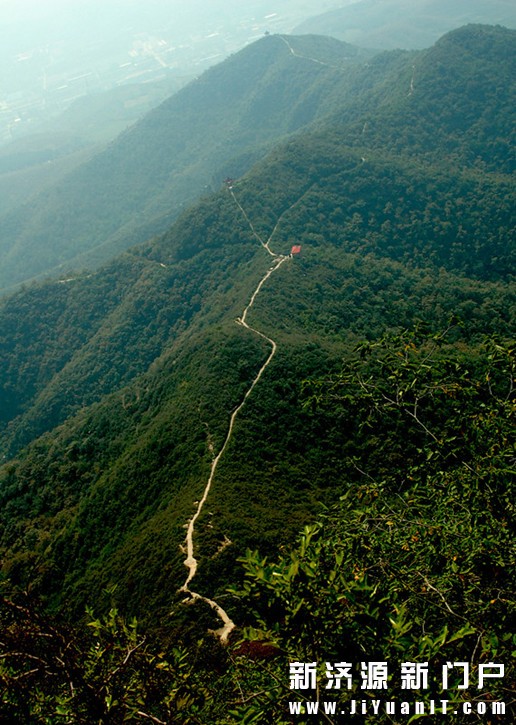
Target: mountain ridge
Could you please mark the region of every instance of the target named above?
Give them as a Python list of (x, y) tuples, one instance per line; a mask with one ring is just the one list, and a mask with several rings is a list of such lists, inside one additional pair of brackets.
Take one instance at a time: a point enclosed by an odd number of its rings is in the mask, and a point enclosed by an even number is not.
[[(236, 572), (235, 561), (245, 548), (258, 545), (270, 556), (289, 543), (322, 502), (333, 504), (358, 474), (348, 468), (360, 444), (350, 423), (339, 413), (312, 414), (304, 405), (303, 381), (335, 373), (343, 359), (354, 359), (357, 342), (421, 323), (433, 331), (447, 329), (454, 314), (463, 319), (463, 328), (453, 327), (451, 344), (472, 360), (485, 333), (508, 339), (514, 323), (514, 292), (510, 284), (510, 190), (506, 176), (467, 160), (472, 135), (455, 151), (466, 167), (457, 170), (449, 158), (436, 162), (443, 139), (456, 147), (446, 120), (435, 132), (435, 148), (428, 141), (433, 119), (416, 113), (401, 124), (403, 109), (393, 104), (398, 133), (394, 146), (379, 150), (361, 139), (344, 123), (325, 123), (281, 144), (242, 177), (231, 181), (184, 213), (165, 234), (131, 249), (98, 271), (31, 287), (1, 301), (3, 443), (6, 462), (0, 469), (3, 576), (18, 587), (30, 583), (50, 607), (76, 616), (92, 593), (118, 584), (115, 600), (131, 614), (178, 612), (177, 590), (184, 579), (183, 532), (203, 491), (214, 450), (219, 452), (233, 411), (240, 405), (270, 351), (270, 345), (236, 323), (272, 262), (262, 242), (271, 238), (274, 251), (287, 256), (295, 243), (303, 250), (267, 280), (251, 311), (251, 326), (278, 343), (278, 352), (238, 417), (206, 511), (202, 515), (195, 545), (204, 552), (195, 588), (205, 596), (224, 586)], [(454, 90), (459, 107), (475, 107), (480, 118), (487, 108), (462, 82)], [(500, 48), (506, 47), (506, 31), (468, 28), (469, 37), (500, 35)], [(410, 64), (404, 64), (401, 88), (410, 90)], [(379, 126), (376, 145), (381, 146), (381, 113), (373, 106)], [(465, 58), (464, 73), (474, 79), (475, 69)], [(233, 542), (218, 554), (225, 535)]]
[[(477, 117), (477, 106), (450, 108), (447, 116), (455, 131), (444, 146), (436, 145), (434, 157), (455, 152), (458, 164), (482, 163), (490, 169), (510, 173), (513, 168), (510, 119), (512, 76), (510, 63), (511, 31), (501, 29), (488, 31), (482, 26), (471, 26), (468, 33), (478, 35), (474, 54), (469, 53), (471, 67), (466, 69), (460, 33), (447, 35), (446, 40), (417, 56), (396, 52), (379, 55), (367, 62), (361, 52), (336, 40), (313, 37), (268, 36), (204, 74), (126, 132), (104, 152), (72, 173), (62, 182), (22, 208), (0, 218), (0, 229), (3, 233), (3, 286), (35, 277), (51, 264), (55, 273), (67, 274), (65, 270), (97, 266), (100, 262), (165, 229), (188, 201), (210, 188), (215, 190), (225, 176), (240, 176), (279, 139), (314, 123), (323, 123), (326, 115), (330, 124), (345, 122), (350, 130), (346, 144), (389, 148), (400, 153), (396, 127), (407, 113), (428, 117), (423, 145), (428, 157), (435, 127), (442, 127), (440, 103), (446, 84), (474, 83), (488, 110), (505, 98), (504, 113)], [(490, 58), (489, 45), (482, 46), (494, 32), (497, 39), (498, 59)], [(464, 78), (454, 78), (453, 55), (463, 59)], [(376, 129), (371, 108), (374, 94), (381, 116), (381, 127)], [(466, 143), (460, 137), (470, 114), (477, 123), (466, 131), (472, 138)], [(223, 96), (225, 86), (232, 87), (234, 102)], [(385, 111), (390, 105), (393, 112), (386, 125)], [(474, 148), (484, 149), (483, 156), (475, 159)], [(429, 87), (424, 78), (435, 79)], [(45, 244), (43, 259), (39, 249)], [(208, 123), (202, 120), (209, 113)]]
[(514, 29), (516, 25), (516, 14), (510, 0), (496, 0), (492, 2), (485, 0), (456, 0), (452, 6), (442, 0), (360, 0), (349, 5), (328, 11), (311, 18), (294, 28), (293, 33), (313, 33), (326, 34), (360, 46), (373, 48), (377, 50), (401, 48), (410, 49), (421, 49), (433, 44), (443, 35), (457, 28), (471, 23), (507, 26)]
[[(165, 229), (182, 207), (210, 187), (214, 174), (218, 182), (228, 174), (241, 174), (277, 137), (290, 133), (308, 121), (318, 104), (310, 104), (310, 89), (325, 70), (324, 66), (298, 59), (295, 64), (280, 36), (270, 36), (258, 41), (208, 71), (167, 100), (133, 127), (123, 133), (105, 150), (26, 206), (4, 216), (0, 223), (3, 238), (1, 252), (4, 262), (1, 285), (32, 278), (44, 270), (74, 267), (73, 260), (87, 254), (97, 263), (128, 247), (126, 239), (129, 231), (134, 243)], [(348, 64), (361, 53), (338, 41), (322, 39), (318, 43), (328, 47), (333, 57), (340, 55)], [(305, 107), (313, 106), (307, 118), (290, 110), (290, 103), (304, 98)], [(312, 47), (313, 41), (308, 38), (299, 41)], [(41, 259), (40, 245), (45, 245), (46, 255)]]

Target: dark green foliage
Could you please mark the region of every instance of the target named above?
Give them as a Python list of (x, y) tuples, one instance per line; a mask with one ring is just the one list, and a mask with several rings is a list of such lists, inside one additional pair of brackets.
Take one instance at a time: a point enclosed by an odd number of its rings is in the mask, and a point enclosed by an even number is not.
[[(293, 662), (386, 661), (394, 674), (402, 662), (429, 662), (435, 678), (424, 698), (454, 697), (438, 687), (442, 662), (471, 661), (473, 681), (481, 663), (498, 662), (506, 665), (504, 680), (492, 681), (481, 694), (473, 686), (455, 696), (458, 703), (466, 699), (507, 702), (509, 717), (514, 708), (515, 582), (516, 549), (514, 545), (515, 507), (513, 442), (514, 420), (514, 347), (491, 340), (474, 349), (448, 345), (442, 335), (406, 334), (358, 348), (358, 358), (335, 377), (310, 383), (308, 404), (316, 411), (331, 410), (349, 441), (347, 478), (350, 484), (339, 503), (325, 512), (317, 525), (306, 528), (298, 548), (273, 561), (250, 551), (243, 560), (247, 577), (241, 594), (255, 613), (250, 621)], [(407, 700), (394, 675), (391, 681), (389, 699)], [(344, 700), (365, 695), (357, 689), (343, 694)], [(257, 710), (270, 708), (265, 697)]]
[[(289, 701), (337, 700), (339, 709), (348, 708), (350, 699), (375, 698), (380, 693), (360, 687), (359, 663), (365, 660), (387, 662), (389, 673), (388, 700), (400, 703), (416, 696), (401, 687), (399, 672), (404, 661), (429, 664), (429, 688), (417, 690), (417, 701), (448, 700), (448, 708), (460, 710), (462, 703), (506, 703), (505, 718), (514, 716), (514, 577), (516, 552), (513, 540), (515, 494), (512, 445), (515, 360), (513, 346), (491, 339), (473, 347), (450, 343), (450, 332), (431, 335), (420, 329), (358, 346), (356, 357), (335, 375), (306, 382), (305, 406), (308, 417), (329, 419), (347, 441), (346, 470), (334, 475), (346, 479), (346, 492), (305, 529), (298, 545), (273, 558), (249, 552), (242, 559), (245, 576), (241, 588), (231, 592), (240, 623), (248, 626), (225, 652), (211, 636), (192, 642), (188, 623), (172, 637), (169, 629), (161, 644), (140, 634), (135, 621), (124, 623), (115, 608), (99, 619), (89, 610), (86, 626), (71, 628), (51, 621), (30, 602), (1, 601), (0, 680), (3, 717), (23, 714), (32, 721), (105, 722), (147, 721), (174, 723), (289, 723)], [(318, 662), (319, 683), (326, 682), (326, 663), (350, 662), (354, 673), (351, 690), (301, 690), (289, 688), (289, 662)], [(442, 667), (446, 662), (471, 662), (468, 689), (457, 690), (455, 679), (443, 690)], [(480, 667), (494, 662), (505, 664), (505, 675), (476, 688)], [(362, 723), (392, 721), (382, 712), (353, 718)], [(196, 605), (194, 616), (209, 623), (206, 611)], [(455, 722), (467, 722), (470, 718), (457, 714)], [(310, 722), (301, 715), (295, 722)], [(491, 723), (504, 720), (492, 715)]]
[[(213, 458), (225, 442), (231, 414), (244, 401), (195, 529), (196, 592), (221, 599), (236, 623), (262, 627), (264, 642), (240, 645), (228, 660), (214, 652), (200, 680), (193, 678), (191, 658), (184, 668), (195, 694), (176, 712), (162, 689), (153, 701), (157, 720), (201, 723), (288, 722), (288, 657), (405, 659), (508, 661), (512, 645), (514, 554), (510, 535), (515, 522), (511, 441), (514, 311), (511, 184), (474, 150), (474, 120), (468, 115), (463, 145), (448, 121), (435, 129), (401, 92), (391, 98), (386, 90), (370, 147), (342, 118), (282, 144), (245, 176), (184, 212), (168, 232), (132, 249), (95, 273), (29, 287), (0, 303), (2, 463), (0, 467), (0, 550), (3, 582), (13, 590), (40, 595), (45, 610), (77, 622), (88, 603), (105, 612), (101, 589), (108, 589), (118, 610), (164, 638), (163, 651), (180, 641), (200, 658), (198, 641), (219, 622), (204, 601), (185, 608), (178, 590), (185, 580), (184, 529), (203, 493)], [(466, 70), (471, 49), (501, 62), (508, 37), (505, 30), (470, 28), (444, 40), (428, 54), (436, 61), (451, 43), (454, 54), (464, 45)], [(245, 397), (272, 348), (267, 339), (236, 322), (263, 281), (248, 315), (248, 324), (277, 343), (277, 352), (249, 397)], [(32, 613), (7, 606), (8, 627), (31, 628)], [(403, 52), (375, 61), (393, 77), (407, 65)], [(265, 241), (275, 253), (288, 255), (294, 243), (303, 249), (272, 272)], [(267, 666), (250, 665), (251, 652), (280, 645)], [(464, 114), (476, 104), (459, 82), (452, 94)], [(132, 631), (116, 618), (117, 652), (122, 652)], [(46, 705), (63, 692), (41, 685)], [(449, 145), (463, 165), (456, 170), (444, 154)], [(261, 552), (247, 556), (243, 571), (237, 562), (247, 548)], [(280, 37), (273, 47), (294, 57)], [(307, 525), (299, 550), (291, 544)], [(86, 638), (76, 651), (93, 652)], [(452, 316), (462, 321), (442, 334)], [(11, 685), (20, 672), (7, 666)], [(250, 56), (259, 67), (260, 53), (254, 47)], [(121, 699), (133, 685), (121, 684)], [(242, 594), (227, 595), (230, 583)]]
[(70, 723), (89, 725), (100, 723), (115, 725), (124, 722), (187, 723), (199, 722), (196, 714), (204, 707), (206, 690), (199, 666), (195, 675), (185, 649), (171, 648), (165, 656), (156, 643), (140, 632), (136, 621), (125, 622), (114, 607), (105, 617), (96, 617), (90, 609), (82, 626), (73, 629), (47, 618), (31, 600), (12, 601), (3, 597), (0, 603), (0, 619), (2, 626), (0, 638), (0, 721), (15, 723)]
[[(342, 145), (342, 136), (335, 131), (306, 137), (278, 150), (259, 171), (253, 182), (262, 184), (263, 192), (259, 197), (260, 210), (254, 211), (253, 218), (275, 219), (293, 203), (292, 209), (281, 226), (281, 235), (290, 242), (305, 243), (311, 248), (328, 242), (347, 251), (386, 257), (420, 268), (443, 267), (449, 271), (485, 279), (497, 279), (511, 275), (514, 268), (513, 220), (514, 192), (510, 180), (466, 173), (459, 174), (434, 165), (429, 168), (383, 155), (373, 155), (365, 159), (354, 150)], [(242, 191), (246, 207), (254, 210), (255, 201), (249, 197), (243, 183)]]
[[(95, 580), (120, 583), (119, 602), (128, 597), (131, 612), (165, 606), (173, 597), (182, 573), (179, 547), (187, 521), (204, 485), (211, 451), (221, 447), (232, 410), (238, 405), (269, 350), (267, 343), (234, 324), (268, 265), (267, 257), (230, 193), (224, 189), (184, 214), (167, 234), (133, 249), (97, 273), (28, 289), (1, 303), (3, 455), (20, 457), (0, 470), (5, 572), (20, 583), (35, 580), (55, 606), (82, 607)], [(512, 270), (510, 185), (502, 175), (452, 171), (446, 163), (427, 165), (381, 152), (362, 160), (361, 152), (342, 145), (342, 132), (336, 128), (290, 141), (233, 186), (233, 193), (257, 231), (277, 252), (288, 253), (293, 243), (302, 243), (302, 253), (269, 279), (251, 311), (251, 321), (280, 344), (278, 355), (242, 411), (207, 508), (200, 520), (199, 539), (209, 558), (198, 574), (205, 587), (215, 579), (228, 580), (239, 551), (262, 541), (268, 553), (290, 540), (311, 515), (320, 498), (331, 504), (339, 494), (348, 441), (335, 433), (332, 417), (311, 422), (300, 408), (301, 380), (331, 370), (361, 337), (371, 340), (419, 320), (441, 330), (453, 313), (463, 319), (462, 341), (475, 345), (485, 332), (508, 337), (514, 315), (514, 293), (504, 280)], [(233, 544), (217, 555), (226, 532)]]

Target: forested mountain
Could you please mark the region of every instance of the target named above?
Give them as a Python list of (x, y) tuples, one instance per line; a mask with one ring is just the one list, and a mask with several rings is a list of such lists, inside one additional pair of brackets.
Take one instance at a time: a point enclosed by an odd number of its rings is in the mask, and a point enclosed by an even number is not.
[(512, 0), (454, 0), (453, 4), (446, 0), (359, 0), (351, 4), (324, 12), (301, 23), (293, 32), (300, 33), (314, 33), (328, 35), (366, 48), (387, 49), (401, 48), (408, 49), (425, 48), (435, 42), (443, 34), (464, 25), (474, 23), (500, 25), (512, 28), (516, 28), (516, 12)]
[[(331, 124), (344, 120), (348, 125), (345, 143), (418, 157), (418, 162), (440, 160), (445, 156), (457, 169), (476, 168), (500, 174), (511, 173), (515, 170), (513, 105), (516, 64), (513, 51), (515, 34), (511, 31), (471, 25), (446, 35), (427, 51), (411, 56), (411, 62), (400, 52), (380, 54), (368, 66), (361, 81), (370, 94), (375, 84), (375, 105), (382, 110), (379, 114), (375, 107), (361, 108), (361, 114), (336, 112), (331, 118)], [(382, 88), (377, 82), (378, 69), (386, 61), (393, 66), (390, 85)]]
[(50, 186), (99, 151), (110, 141), (191, 79), (193, 72), (190, 77), (185, 78), (172, 74), (159, 83), (132, 84), (86, 96), (77, 100), (65, 112), (45, 123), (37, 124), (32, 133), (3, 144), (0, 148), (0, 215), (4, 215), (9, 211), (21, 205), (46, 187)]
[[(308, 123), (320, 112), (321, 79), (333, 72), (327, 63), (337, 64), (341, 72), (369, 55), (332, 39), (303, 38), (295, 40), (300, 57), (294, 57), (287, 43), (279, 36), (271, 36), (246, 48), (208, 71), (169, 99), (93, 158), (49, 188), (0, 218), (0, 288), (6, 288), (42, 273), (86, 266), (108, 259), (131, 244), (145, 239), (152, 233), (165, 230), (186, 204), (228, 175), (239, 175), (261, 156), (270, 143)], [(324, 62), (314, 62), (304, 57), (313, 53)]]
[[(231, 179), (181, 214), (165, 233), (129, 249), (100, 269), (24, 288), (0, 302), (0, 409), (4, 463), (0, 468), (0, 506), (4, 636), (0, 672), (4, 714), (23, 706), (36, 723), (55, 707), (73, 722), (145, 720), (174, 723), (305, 723), (288, 712), (288, 662), (372, 660), (462, 662), (506, 662), (506, 680), (493, 683), (486, 699), (505, 699), (511, 708), (514, 569), (514, 486), (510, 420), (514, 377), (514, 243), (511, 125), (515, 31), (476, 25), (456, 30), (422, 53), (382, 53), (354, 72), (341, 73), (342, 46), (313, 38), (267, 37), (212, 72), (232, 75), (224, 110), (220, 84), (181, 92), (110, 148), (119, 166), (136, 160), (134, 134), (160, 127), (162, 115), (184, 111), (193, 136), (197, 133), (186, 92), (212, 104), (212, 144), (226, 107), (234, 108), (242, 147), (261, 159), (242, 175), (251, 158), (231, 165), (213, 156)], [(35, 596), (48, 613), (78, 622), (87, 604), (102, 612), (107, 598), (126, 616), (136, 615), (161, 642), (154, 651), (116, 618), (89, 618), (96, 640), (70, 636), (32, 609)], [(228, 655), (204, 632), (221, 626), (212, 600), (220, 601), (237, 627)], [(46, 662), (21, 674), (42, 697), (26, 702), (14, 650)], [(169, 173), (165, 152), (141, 170), (149, 185)], [(284, 134), (307, 126), (263, 155), (272, 135), (268, 120)], [(199, 560), (194, 582), (184, 584), (193, 554)], [(127, 671), (127, 662), (138, 649), (142, 669)], [(252, 101), (239, 95), (255, 73)], [(192, 555), (186, 528), (196, 512)], [(266, 67), (276, 80), (260, 95)], [(284, 72), (287, 63), (299, 63), (299, 75)], [(443, 696), (434, 683), (425, 698)], [(245, 625), (253, 628), (239, 645)], [(32, 632), (20, 644), (19, 631)]]

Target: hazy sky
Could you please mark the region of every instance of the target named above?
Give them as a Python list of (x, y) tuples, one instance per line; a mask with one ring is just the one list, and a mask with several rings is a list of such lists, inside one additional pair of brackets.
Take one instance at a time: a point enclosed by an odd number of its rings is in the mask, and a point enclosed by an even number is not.
[(0, 126), (11, 131), (37, 121), (50, 113), (59, 112), (81, 95), (132, 82), (152, 82), (165, 72), (187, 77), (195, 75), (268, 32), (288, 33), (301, 21), (334, 6), (346, 4), (346, 0), (0, 0)]
[(180, 39), (187, 34), (222, 31), (238, 33), (242, 24), (249, 23), (253, 16), (266, 30), (267, 24), (265, 19), (275, 15), (275, 22), (281, 19), (280, 32), (286, 32), (298, 22), (336, 4), (330, 0), (0, 0), (0, 57), (4, 63), (1, 74), (9, 73), (4, 64), (13, 53), (26, 52), (37, 46), (58, 42), (77, 45), (77, 51), (82, 44), (89, 45), (97, 39), (113, 38), (125, 31), (157, 33), (161, 30)]
[(72, 20), (74, 12), (81, 16), (99, 14), (103, 16), (112, 17), (116, 12), (122, 21), (124, 17), (163, 17), (174, 15), (184, 20), (202, 22), (215, 20), (219, 17), (233, 16), (235, 20), (247, 14), (290, 11), (297, 6), (299, 16), (307, 16), (318, 13), (326, 8), (347, 4), (350, 0), (333, 1), (294, 0), (0, 0), (0, 17), (3, 22), (57, 17), (63, 12)]
[[(283, 17), (285, 26), (292, 17), (292, 25), (335, 4), (330, 0), (0, 0), (0, 54), (5, 55), (1, 47), (18, 48), (28, 43), (45, 43), (73, 36), (74, 40), (87, 41), (88, 35), (115, 34), (122, 28), (133, 25), (136, 31), (156, 31), (162, 26), (176, 29), (178, 33), (183, 32), (203, 31), (210, 26), (229, 28), (232, 23), (236, 29), (241, 22), (252, 17), (262, 19), (274, 13)], [(282, 27), (280, 32), (286, 32), (288, 28)]]

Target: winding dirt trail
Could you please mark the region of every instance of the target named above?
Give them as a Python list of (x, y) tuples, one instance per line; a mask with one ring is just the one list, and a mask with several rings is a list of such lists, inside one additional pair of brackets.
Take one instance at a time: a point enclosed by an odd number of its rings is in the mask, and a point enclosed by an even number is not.
[(408, 96), (412, 96), (414, 92), (415, 88), (414, 84), (415, 78), (416, 66), (412, 64), (412, 73), (408, 95)]
[(231, 631), (235, 628), (235, 624), (221, 606), (215, 601), (199, 594), (188, 587), (196, 574), (198, 566), (198, 561), (194, 554), (194, 542), (195, 526), (209, 495), (217, 467), (223, 455), (232, 436), (236, 418), (273, 358), (277, 349), (277, 343), (266, 335), (248, 324), (246, 320), (249, 311), (265, 283), (273, 273), (277, 271), (290, 257), (274, 253), (270, 247), (270, 243), (280, 221), (284, 214), (281, 215), (267, 241), (263, 240), (256, 230), (231, 188), (229, 188), (230, 194), (243, 215), (253, 234), (270, 256), (274, 258), (273, 264), (261, 278), (241, 316), (235, 322), (249, 330), (268, 342), (271, 346), (271, 351), (251, 383), (238, 407), (232, 412), (226, 437), (217, 455), (213, 458), (209, 477), (202, 497), (198, 503), (196, 511), (188, 523), (185, 543), (186, 555), (184, 565), (188, 570), (188, 574), (184, 584), (179, 591), (190, 595), (186, 601), (201, 600), (208, 604), (216, 613), (221, 621), (223, 626), (215, 632), (223, 643), (227, 642)]
[(345, 69), (341, 66), (339, 66), (322, 61), (316, 58), (299, 53), (295, 50), (285, 36), (279, 35), (280, 39), (285, 43), (291, 54), (295, 57), (305, 59), (326, 67), (342, 71)]
[(256, 230), (252, 222), (248, 216), (245, 210), (240, 203), (236, 197), (232, 188), (229, 188), (229, 191), (234, 201), (240, 210), (245, 219), (249, 226), (253, 234), (265, 250), (272, 256), (276, 258), (276, 257), (280, 256), (271, 251), (270, 246), (270, 242), (280, 220), (277, 222), (275, 227), (273, 231), (265, 243)]

